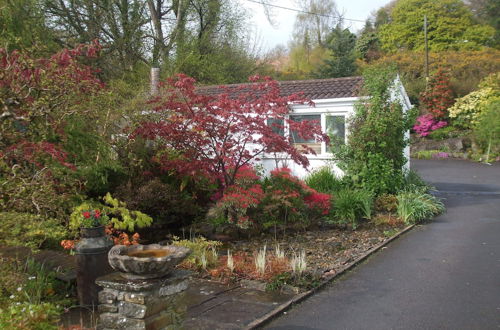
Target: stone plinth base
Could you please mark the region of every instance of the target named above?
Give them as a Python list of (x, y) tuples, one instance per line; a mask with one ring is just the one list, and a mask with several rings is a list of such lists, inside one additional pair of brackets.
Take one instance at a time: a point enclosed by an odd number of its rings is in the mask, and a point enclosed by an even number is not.
[(188, 272), (182, 271), (175, 271), (166, 277), (158, 279), (138, 280), (129, 280), (124, 278), (118, 273), (114, 273), (98, 278), (95, 282), (104, 289), (99, 292), (99, 304), (98, 308), (99, 314), (98, 329), (178, 329), (183, 320), (187, 307), (183, 301), (182, 297), (188, 285)]

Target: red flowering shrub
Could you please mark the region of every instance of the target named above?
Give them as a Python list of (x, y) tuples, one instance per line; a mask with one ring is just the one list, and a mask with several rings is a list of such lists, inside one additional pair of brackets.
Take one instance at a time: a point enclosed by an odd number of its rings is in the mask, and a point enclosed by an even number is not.
[(260, 178), (251, 166), (248, 165), (241, 167), (235, 176), (235, 184), (228, 187), (220, 193), (220, 196), (215, 196), (218, 200), (215, 207), (212, 211), (216, 217), (224, 218), (229, 222), (237, 225), (242, 228), (248, 228), (254, 220), (251, 216), (252, 211), (256, 209), (262, 200), (264, 195), (261, 184), (259, 182)]
[(247, 228), (252, 225), (258, 225), (266, 227), (277, 225), (284, 225), (301, 223), (305, 225), (316, 219), (328, 214), (330, 210), (330, 195), (318, 192), (308, 186), (300, 179), (292, 175), (290, 168), (279, 168), (272, 171), (270, 176), (261, 183), (257, 174), (251, 167), (245, 166), (236, 177), (236, 183), (226, 188), (210, 213), (211, 217), (223, 220), (243, 228)]
[(279, 168), (272, 171), (270, 177), (265, 180), (264, 184), (264, 188), (266, 195), (260, 207), (263, 213), (262, 224), (266, 227), (280, 225), (287, 225), (291, 223), (307, 225), (312, 221), (321, 216), (329, 213), (330, 209), (330, 195), (326, 194), (320, 193), (309, 187), (300, 179), (292, 175), (290, 168)]
[(424, 105), (426, 110), (436, 119), (446, 119), (448, 116), (448, 109), (455, 103), (451, 86), (449, 73), (439, 68), (438, 70), (430, 79), (426, 90), (420, 94), (420, 102)]
[(247, 228), (253, 221), (248, 214), (250, 209), (258, 207), (264, 195), (262, 188), (260, 184), (256, 184), (247, 189), (240, 186), (236, 185), (231, 186), (226, 189), (223, 196), (218, 202), (218, 206), (227, 212), (227, 222), (236, 224), (242, 228)]
[(308, 207), (312, 209), (316, 209), (320, 211), (322, 215), (326, 215), (329, 213), (331, 205), (331, 197), (329, 194), (316, 192), (317, 191), (313, 191), (313, 192), (304, 198), (304, 200), (308, 206)]

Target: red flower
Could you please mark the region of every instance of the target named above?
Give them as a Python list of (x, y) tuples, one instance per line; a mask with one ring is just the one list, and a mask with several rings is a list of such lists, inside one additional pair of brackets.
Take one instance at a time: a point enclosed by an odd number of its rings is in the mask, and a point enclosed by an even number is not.
[(97, 209), (95, 211), (94, 209), (94, 214), (95, 218), (99, 218), (101, 215), (100, 211)]
[(82, 213), (83, 217), (87, 219), (90, 218), (91, 215), (90, 212), (86, 211)]

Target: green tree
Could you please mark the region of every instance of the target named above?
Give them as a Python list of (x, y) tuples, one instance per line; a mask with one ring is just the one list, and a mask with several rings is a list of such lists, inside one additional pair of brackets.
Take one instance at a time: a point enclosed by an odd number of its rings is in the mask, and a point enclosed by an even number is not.
[(325, 78), (344, 77), (353, 75), (356, 71), (355, 56), (354, 50), (356, 43), (356, 36), (347, 29), (338, 25), (332, 31), (328, 38), (327, 45), (328, 48), (331, 52), (331, 56), (325, 59), (324, 64), (320, 66), (316, 73), (316, 77)]
[(483, 24), (487, 24), (491, 26), (495, 29), (494, 46), (498, 48), (500, 45), (500, 2), (497, 0), (467, 0), (466, 3), (471, 9), (476, 19)]
[(381, 55), (379, 38), (375, 28), (370, 20), (367, 20), (364, 27), (359, 36), (356, 40), (355, 48), (355, 52), (357, 57), (364, 60), (368, 62), (378, 59)]
[(46, 51), (50, 52), (59, 48), (52, 38), (52, 31), (48, 28), (38, 0), (0, 0), (0, 47), (6, 48), (9, 51), (16, 49), (24, 49), (36, 46), (39, 51)]
[(379, 33), (382, 49), (391, 53), (403, 50), (423, 50), (425, 45), (423, 27), (424, 16), (427, 16), (428, 24), (428, 39), (429, 49), (435, 51), (477, 49), (491, 44), (495, 31), (491, 26), (478, 24), (474, 21), (472, 13), (468, 7), (460, 0), (398, 0), (390, 13), (389, 23), (380, 26)]
[(349, 121), (349, 133), (347, 144), (334, 153), (334, 157), (354, 185), (378, 193), (393, 193), (401, 187), (404, 177), (403, 167), (407, 161), (403, 151), (409, 142), (405, 135), (411, 126), (413, 112), (404, 112), (401, 104), (391, 96), (396, 77), (395, 70), (390, 67), (375, 67), (364, 72), (364, 88), (363, 95), (368, 95), (366, 99), (362, 99), (355, 107), (355, 114)]

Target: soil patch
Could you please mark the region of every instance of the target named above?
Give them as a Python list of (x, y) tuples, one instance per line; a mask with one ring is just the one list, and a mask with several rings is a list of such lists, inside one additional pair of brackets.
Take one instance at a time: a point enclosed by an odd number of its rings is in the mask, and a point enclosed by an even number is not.
[(305, 251), (308, 271), (318, 275), (327, 273), (329, 275), (333, 274), (377, 245), (388, 239), (396, 233), (404, 228), (404, 226), (396, 227), (384, 227), (367, 224), (355, 230), (337, 229), (333, 228), (312, 230), (288, 234), (284, 237), (280, 234), (276, 239), (272, 234), (254, 238), (224, 244), (234, 252), (243, 252), (251, 254), (266, 246), (269, 253), (273, 253), (276, 245), (279, 244), (281, 249), (285, 251), (288, 256), (294, 253), (298, 253), (303, 250)]

